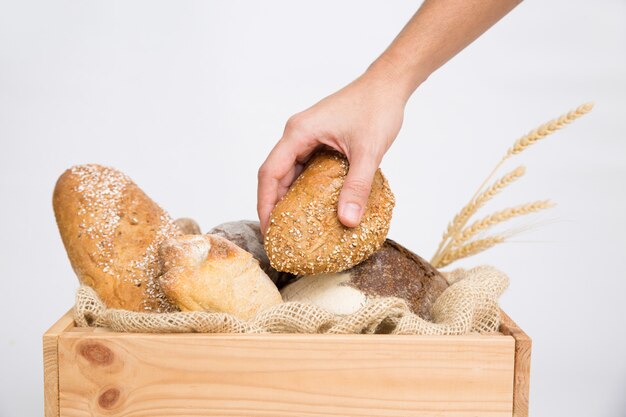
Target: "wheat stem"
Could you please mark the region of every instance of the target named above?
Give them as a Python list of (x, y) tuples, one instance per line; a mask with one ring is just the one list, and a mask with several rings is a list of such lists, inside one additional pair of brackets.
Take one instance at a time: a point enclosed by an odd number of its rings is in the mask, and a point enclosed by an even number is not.
[(525, 174), (525, 169), (522, 165), (506, 174), (498, 180), (482, 193), (474, 196), (470, 202), (457, 214), (449, 225), (431, 262), (435, 262), (439, 260), (442, 254), (447, 250), (454, 240), (455, 236), (461, 231), (464, 226), (475, 213), (481, 207), (503, 189), (518, 179)]
[(459, 224), (465, 224), (474, 213), (482, 206), (504, 188), (524, 175), (525, 169), (522, 165), (512, 171), (506, 174), (485, 191), (471, 200), (454, 218), (452, 222), (449, 225), (443, 236), (439, 247), (437, 253), (441, 250), (443, 245), (453, 234), (458, 228)]
[(493, 236), (474, 241), (455, 249), (448, 250), (442, 258), (438, 262), (433, 264), (437, 269), (448, 265), (453, 262), (463, 258), (471, 256), (490, 248), (495, 245), (504, 241), (504, 238), (500, 236)]
[(490, 187), (485, 191), (476, 197), (475, 204), (477, 209), (481, 207), (490, 200), (503, 189), (524, 175), (526, 171), (524, 166), (519, 166), (511, 171), (507, 173), (502, 177), (498, 180)]
[[(454, 240), (461, 232), (471, 217), (478, 209), (482, 205), (500, 190), (497, 191), (490, 196), (488, 194), (495, 184), (483, 193), (482, 191), (498, 170), (511, 156), (519, 154), (533, 144), (567, 125), (588, 112), (593, 108), (593, 103), (586, 103), (558, 118), (548, 122), (515, 141), (513, 145), (506, 153), (487, 177), (478, 188), (470, 200), (457, 215), (456, 214), (444, 233), (436, 251), (431, 260), (434, 265), (439, 264), (445, 256), (452, 248)], [(481, 195), (485, 195), (486, 200), (482, 201), (480, 204), (476, 204)]]

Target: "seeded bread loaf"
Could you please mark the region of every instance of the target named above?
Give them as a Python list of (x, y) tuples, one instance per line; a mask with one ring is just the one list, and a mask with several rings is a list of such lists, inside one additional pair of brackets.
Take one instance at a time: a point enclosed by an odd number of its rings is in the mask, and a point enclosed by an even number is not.
[(162, 312), (174, 309), (162, 293), (157, 280), (159, 273), (158, 248), (164, 240), (181, 234), (169, 215), (155, 203), (126, 175), (114, 169), (98, 165), (80, 165), (67, 170), (58, 180), (53, 195), (53, 206), (60, 233), (73, 269), (81, 282), (94, 288), (108, 307), (140, 311)]
[(359, 226), (352, 228), (345, 227), (337, 217), (338, 198), (349, 167), (347, 159), (340, 153), (332, 151), (322, 151), (314, 156), (307, 164), (303, 171), (271, 213), (269, 226), (265, 236), (265, 248), (272, 266), (276, 269), (294, 274), (318, 274), (345, 270), (363, 261), (381, 247), (387, 235), (395, 201), (389, 185), (379, 168), (376, 172), (366, 209)]

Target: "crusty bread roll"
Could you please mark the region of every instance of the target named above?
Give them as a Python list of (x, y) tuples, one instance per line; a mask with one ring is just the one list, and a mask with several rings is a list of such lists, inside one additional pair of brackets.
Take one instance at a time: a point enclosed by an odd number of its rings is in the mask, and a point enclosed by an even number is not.
[(348, 170), (348, 161), (342, 154), (332, 151), (322, 151), (315, 155), (309, 162), (283, 198), (277, 204), (270, 216), (270, 222), (265, 238), (265, 247), (272, 266), (277, 270), (298, 274), (316, 274), (346, 270), (361, 262), (382, 246), (387, 234), (395, 201), (388, 184), (380, 169), (376, 171), (367, 206), (359, 226), (353, 228), (349, 228), (341, 224), (337, 216), (338, 197)]
[(260, 266), (264, 271), (276, 285), (279, 289), (296, 278), (293, 274), (285, 272), (278, 271), (271, 266), (263, 245), (263, 238), (258, 221), (240, 220), (221, 224), (211, 229), (208, 234), (214, 234), (225, 238), (234, 243), (241, 248), (250, 253), (259, 261)]
[(200, 227), (196, 221), (190, 218), (177, 218), (174, 222), (181, 232), (182, 234), (186, 235), (190, 235), (201, 234), (201, 230)]
[(249, 319), (259, 311), (283, 301), (276, 287), (269, 278), (261, 269), (257, 260), (250, 254), (223, 237), (208, 234), (206, 235), (188, 235), (170, 239), (163, 243), (159, 251), (163, 274), (160, 278), (161, 287), (169, 299), (184, 311), (203, 311), (226, 312), (243, 319)]
[(363, 306), (370, 297), (384, 297), (391, 296), (405, 299), (414, 313), (427, 320), (431, 320), (431, 310), (435, 301), (448, 286), (446, 279), (429, 263), (417, 255), (388, 238), (383, 246), (365, 261), (346, 271), (335, 273), (305, 276), (286, 286), (281, 291), (284, 301), (296, 301), (313, 303), (336, 314), (348, 314), (353, 313)]
[(81, 282), (93, 287), (108, 307), (140, 311), (170, 311), (173, 307), (166, 299), (160, 289), (156, 279), (159, 274), (158, 249), (162, 241), (180, 234), (169, 215), (155, 203), (126, 175), (114, 169), (98, 165), (81, 165), (69, 169), (58, 179), (53, 196), (53, 206), (60, 233), (72, 266)]

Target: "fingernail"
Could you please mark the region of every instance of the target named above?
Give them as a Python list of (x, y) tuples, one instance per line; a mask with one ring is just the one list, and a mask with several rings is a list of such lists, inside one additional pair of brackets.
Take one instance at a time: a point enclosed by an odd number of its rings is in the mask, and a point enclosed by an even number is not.
[(342, 215), (344, 220), (354, 225), (358, 225), (360, 220), (361, 208), (359, 204), (353, 203), (348, 203), (343, 206)]

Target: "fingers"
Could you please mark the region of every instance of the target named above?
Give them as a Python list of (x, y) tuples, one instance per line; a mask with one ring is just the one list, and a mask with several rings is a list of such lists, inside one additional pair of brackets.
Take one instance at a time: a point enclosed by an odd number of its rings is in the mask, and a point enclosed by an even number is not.
[(262, 234), (266, 233), (271, 212), (278, 201), (286, 192), (291, 184), (302, 171), (302, 164), (317, 145), (310, 137), (292, 118), (287, 124), (283, 136), (278, 142), (258, 171), (257, 208)]
[(293, 168), (296, 161), (295, 155), (289, 144), (279, 142), (270, 154), (258, 171), (257, 208), (262, 234), (266, 233), (270, 214), (279, 198), (279, 193), (281, 185), (281, 179), (288, 175)]
[(278, 190), (277, 201), (281, 199), (287, 192), (291, 185), (300, 174), (305, 166), (300, 163), (296, 163), (290, 170), (287, 175), (284, 176), (279, 182), (279, 186)]
[(338, 206), (338, 216), (341, 223), (348, 227), (355, 227), (359, 225), (367, 204), (374, 176), (379, 165), (381, 158), (374, 153), (363, 150), (359, 150), (351, 153), (349, 172), (346, 177), (339, 197)]

